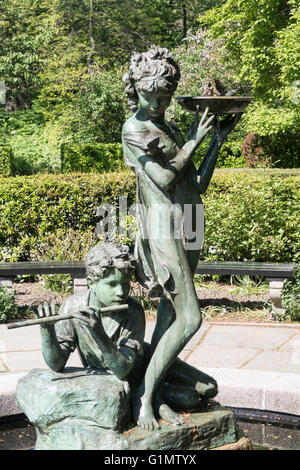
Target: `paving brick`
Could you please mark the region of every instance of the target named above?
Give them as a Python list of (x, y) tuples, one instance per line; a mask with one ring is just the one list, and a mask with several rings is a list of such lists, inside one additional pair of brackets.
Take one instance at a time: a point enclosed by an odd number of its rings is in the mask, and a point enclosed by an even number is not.
[(297, 333), (293, 336), (285, 343), (280, 347), (279, 346), (278, 351), (283, 352), (290, 352), (299, 351), (300, 353), (300, 333)]
[(213, 347), (205, 342), (201, 344), (186, 358), (187, 362), (195, 367), (201, 368), (204, 367), (210, 367), (239, 368), (247, 361), (252, 359), (260, 352), (258, 349), (226, 347), (216, 345)]
[(4, 355), (0, 354), (0, 373), (5, 372), (7, 372), (7, 370), (4, 364), (5, 364), (5, 363), (2, 357)]
[(227, 347), (250, 348), (270, 350), (274, 350), (280, 346), (285, 341), (292, 337), (295, 333), (294, 329), (252, 326), (227, 326), (215, 325), (209, 330), (203, 342), (207, 345), (220, 346)]
[(5, 351), (17, 351), (36, 350), (41, 349), (40, 329), (39, 325), (34, 325), (29, 327), (19, 328), (8, 330), (6, 325), (0, 325), (0, 352)]
[[(300, 368), (300, 361), (294, 360), (294, 352), (267, 351), (263, 351), (256, 357), (243, 366), (243, 369), (262, 370), (272, 372), (292, 373), (296, 374), (300, 374)], [(299, 376), (300, 381), (300, 375)]]

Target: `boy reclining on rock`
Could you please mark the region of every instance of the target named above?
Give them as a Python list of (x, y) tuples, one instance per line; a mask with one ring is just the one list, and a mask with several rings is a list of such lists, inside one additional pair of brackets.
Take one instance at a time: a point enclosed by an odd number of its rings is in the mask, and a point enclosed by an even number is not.
[[(130, 283), (134, 270), (134, 257), (129, 252), (128, 247), (109, 242), (104, 242), (92, 248), (87, 254), (85, 259), (87, 275), (88, 289), (79, 292), (66, 299), (60, 309), (59, 314), (78, 313), (86, 317), (86, 322), (75, 318), (68, 320), (61, 320), (54, 324), (41, 325), (42, 349), (44, 358), (48, 366), (56, 372), (62, 372), (71, 352), (78, 348), (84, 367), (103, 370), (114, 375), (119, 379), (128, 381), (131, 387), (141, 382), (150, 359), (150, 345), (144, 342), (145, 326), (145, 315), (142, 306), (129, 295)], [(165, 400), (178, 409), (195, 408), (201, 399), (214, 397), (217, 392), (217, 385), (214, 379), (182, 361), (178, 358), (167, 372), (164, 389)], [(128, 303), (128, 310), (99, 315), (99, 309), (103, 307), (115, 306)], [(54, 305), (49, 306), (46, 302), (37, 309), (39, 317), (55, 315)]]

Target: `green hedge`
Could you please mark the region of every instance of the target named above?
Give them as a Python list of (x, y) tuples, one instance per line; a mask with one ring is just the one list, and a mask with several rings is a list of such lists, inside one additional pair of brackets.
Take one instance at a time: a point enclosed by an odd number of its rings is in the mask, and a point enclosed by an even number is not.
[(10, 146), (0, 146), (0, 175), (3, 176), (7, 177), (12, 175), (12, 167), (13, 163), (12, 150)]
[[(72, 172), (91, 172), (96, 171), (100, 172), (121, 170), (125, 168), (122, 145), (117, 143), (105, 144), (83, 144), (65, 143), (61, 145), (61, 164), (63, 173)], [(245, 167), (246, 161), (241, 152), (241, 145), (236, 143), (229, 143), (225, 142), (220, 152), (217, 164), (218, 168), (241, 168)], [(204, 147), (200, 147), (195, 155), (194, 160), (196, 165), (200, 165), (206, 150)]]
[(84, 172), (98, 171), (99, 172), (120, 170), (120, 169), (124, 168), (124, 162), (122, 146), (123, 145), (114, 143), (108, 144), (76, 144), (64, 143), (61, 147), (61, 163), (63, 172), (77, 171)]
[[(117, 205), (119, 196), (129, 195), (128, 206), (135, 201), (135, 177), (130, 171), (124, 171), (119, 173), (87, 174), (70, 173), (63, 175), (50, 175), (42, 174), (33, 176), (9, 178), (0, 178), (0, 260), (5, 261), (44, 259), (81, 259), (85, 250), (94, 242), (93, 234), (97, 223), (96, 209), (102, 203), (111, 203)], [(202, 259), (219, 260), (242, 260), (280, 262), (300, 262), (300, 173), (296, 170), (246, 170), (216, 170), (208, 191), (204, 198), (206, 218), (205, 242), (202, 255)]]
[(269, 262), (300, 262), (300, 170), (271, 170), (267, 169), (257, 170), (244, 169), (236, 170), (223, 169), (216, 171), (204, 200), (206, 207), (206, 217), (205, 240), (203, 255), (204, 259), (217, 260), (223, 260)]

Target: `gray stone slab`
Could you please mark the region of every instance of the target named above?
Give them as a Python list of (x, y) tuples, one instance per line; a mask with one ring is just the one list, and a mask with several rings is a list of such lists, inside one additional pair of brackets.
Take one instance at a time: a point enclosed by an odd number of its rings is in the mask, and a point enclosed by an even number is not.
[[(34, 368), (41, 368), (43, 369), (48, 368), (43, 358), (41, 350), (32, 351), (28, 351), (24, 350), (26, 351), (8, 352), (0, 354), (0, 357), (10, 372), (28, 371)], [(80, 367), (82, 364), (78, 353), (75, 351), (70, 357), (67, 363), (68, 366)], [(7, 369), (4, 370), (7, 371)]]
[(42, 356), (41, 351), (25, 351), (21, 352), (8, 352), (4, 354), (4, 361), (9, 371), (14, 372), (28, 371), (36, 367), (46, 368), (47, 367)]
[(203, 371), (211, 376), (217, 381), (219, 391), (216, 399), (224, 406), (230, 406), (244, 408), (264, 409), (264, 404), (265, 390), (270, 382), (278, 377), (278, 374), (266, 374), (262, 372), (248, 371), (230, 368), (202, 368)]
[(268, 351), (263, 351), (256, 357), (243, 366), (244, 369), (261, 370), (272, 372), (277, 372), (299, 374), (299, 381), (300, 379), (300, 364), (293, 360), (294, 356), (294, 352)]
[(0, 373), (4, 373), (8, 372), (7, 369), (4, 364), (5, 364), (2, 358), (2, 356), (0, 353)]
[(216, 398), (223, 406), (229, 406), (245, 408), (251, 408), (300, 415), (300, 374), (279, 373), (254, 370), (237, 369), (203, 368), (202, 371), (215, 378), (218, 384), (219, 392)]
[(40, 329), (39, 325), (34, 325), (29, 327), (12, 329), (10, 330), (7, 329), (6, 325), (0, 325), (0, 352), (18, 351), (35, 350), (41, 349)]
[[(299, 359), (300, 357), (300, 333), (297, 333), (294, 335), (278, 349), (281, 352), (295, 352), (299, 351)], [(299, 361), (300, 363), (300, 358)]]
[(266, 328), (255, 326), (254, 327), (248, 326), (227, 326), (215, 325), (209, 330), (203, 342), (207, 345), (242, 348), (250, 348), (270, 350), (274, 350), (290, 338), (295, 334), (295, 330), (284, 328)]
[(226, 346), (227, 347), (216, 345), (207, 344), (205, 339), (204, 343), (200, 344), (194, 351), (189, 354), (185, 360), (191, 365), (200, 369), (204, 367), (237, 368), (241, 367), (246, 362), (252, 359), (260, 352), (258, 349), (250, 348), (237, 348)]
[(203, 323), (201, 327), (197, 332), (191, 339), (186, 346), (185, 345), (184, 351), (190, 351), (194, 349), (205, 337), (207, 333), (208, 330), (212, 327), (211, 324)]
[(300, 415), (300, 374), (287, 374), (281, 374), (275, 379), (269, 383), (267, 388), (265, 392), (264, 409), (269, 410), (275, 410), (279, 412), (288, 413), (298, 415)]

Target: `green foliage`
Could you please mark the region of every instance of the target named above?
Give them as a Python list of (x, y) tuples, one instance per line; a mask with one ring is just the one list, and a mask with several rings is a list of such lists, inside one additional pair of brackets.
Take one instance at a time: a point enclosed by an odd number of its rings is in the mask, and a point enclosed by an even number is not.
[[(246, 166), (246, 161), (244, 156), (242, 155), (240, 142), (236, 141), (226, 141), (223, 145), (219, 153), (216, 168), (242, 168)], [(200, 165), (203, 158), (208, 148), (208, 144), (206, 143), (198, 148), (194, 157), (194, 161), (197, 167)]]
[(235, 275), (237, 276), (230, 276), (230, 281), (231, 285), (238, 286), (235, 288), (230, 290), (230, 293), (232, 294), (253, 295), (251, 294), (257, 295), (261, 294), (268, 290), (268, 283), (264, 281), (264, 278), (260, 277), (241, 276)]
[(240, 80), (250, 80), (252, 87), (252, 92), (255, 99), (246, 113), (247, 132), (254, 132), (262, 136), (287, 132), (295, 134), (300, 122), (299, 99), (299, 62), (300, 44), (299, 40), (300, 24), (300, 10), (299, 3), (294, 0), (255, 0), (251, 1), (227, 0), (223, 5), (208, 12), (200, 19), (204, 24), (209, 26), (212, 37), (224, 41), (223, 50), (228, 56), (228, 60), (235, 63), (236, 77)]
[(0, 175), (3, 176), (11, 176), (12, 172), (13, 159), (12, 155), (12, 151), (11, 147), (7, 146), (0, 146)]
[[(88, 250), (98, 242), (95, 230), (89, 229), (85, 231), (75, 230), (72, 228), (68, 229), (67, 227), (64, 229), (59, 229), (53, 233), (46, 234), (31, 255), (32, 259), (39, 261), (49, 261), (80, 260)], [(41, 276), (46, 289), (63, 294), (71, 293), (73, 288), (73, 281), (70, 275), (64, 274), (56, 274), (52, 275), (45, 275)]]
[(285, 318), (287, 317), (291, 319), (291, 320), (300, 321), (300, 264), (294, 269), (292, 278), (284, 282), (284, 288), (282, 294), (282, 306), (286, 309)]
[(124, 161), (122, 148), (122, 144), (66, 144), (61, 145), (61, 151), (62, 171), (65, 172), (76, 171), (87, 172), (91, 171), (93, 172), (98, 171), (100, 172), (124, 169)]
[(204, 198), (206, 219), (204, 247), (200, 258), (208, 260), (274, 262), (300, 262), (300, 230), (299, 226), (300, 210), (299, 202), (300, 188), (299, 171), (269, 170), (251, 170), (217, 170)]
[(41, 16), (43, 12), (43, 2), (36, 0), (22, 0), (22, 4), (16, 0), (2, 0), (1, 4), (0, 31), (0, 74), (1, 80), (5, 82), (7, 90), (7, 98), (6, 109), (11, 110), (16, 110), (30, 105), (32, 98), (41, 84), (39, 73), (45, 63), (45, 56), (44, 51), (49, 45), (51, 38), (51, 27), (45, 30), (41, 23)]
[(121, 67), (112, 69), (108, 72), (96, 72), (84, 82), (79, 90), (77, 95), (73, 100), (66, 115), (65, 130), (65, 135), (68, 136), (68, 140), (84, 143), (112, 143), (121, 141), (121, 136), (122, 126), (125, 121), (127, 116), (126, 109), (126, 101), (122, 79), (125, 69)]
[(10, 320), (14, 319), (18, 317), (18, 309), (15, 303), (15, 296), (14, 292), (6, 287), (0, 287), (0, 323), (4, 323)]
[(125, 172), (121, 173), (89, 174), (79, 174), (53, 175), (40, 174), (35, 176), (7, 178), (0, 179), (0, 260), (5, 261), (17, 261), (34, 259), (35, 253), (41, 249), (48, 240), (49, 234), (55, 234), (59, 233), (63, 243), (68, 231), (72, 229), (78, 232), (87, 233), (94, 230), (99, 220), (96, 209), (103, 203), (118, 205), (120, 195), (128, 195), (128, 205), (132, 204), (135, 197), (135, 178), (131, 173)]
[[(127, 171), (118, 173), (86, 174), (68, 173), (64, 175), (41, 175), (0, 179), (0, 261), (8, 261), (66, 259), (82, 259), (85, 252), (93, 241), (94, 231), (99, 220), (97, 209), (101, 204), (108, 203), (118, 207), (120, 196), (128, 196), (128, 209), (135, 202), (135, 176)], [(300, 186), (299, 170), (244, 170), (216, 170), (214, 177), (204, 198), (206, 223), (204, 246), (200, 257), (207, 260), (281, 262), (300, 262), (299, 204)], [(125, 239), (130, 244), (132, 240)]]

